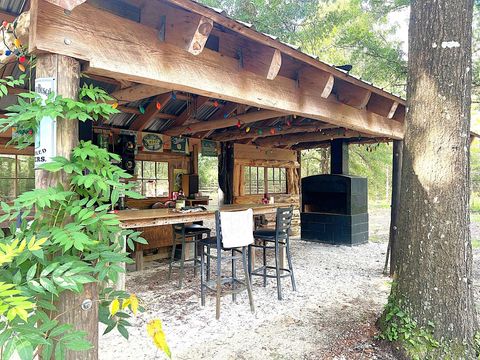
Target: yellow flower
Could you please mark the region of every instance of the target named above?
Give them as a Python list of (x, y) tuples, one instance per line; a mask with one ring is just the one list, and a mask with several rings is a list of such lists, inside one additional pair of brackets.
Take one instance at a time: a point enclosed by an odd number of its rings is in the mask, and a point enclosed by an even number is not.
[(167, 343), (165, 335), (162, 328), (162, 324), (160, 320), (154, 319), (147, 324), (147, 332), (152, 339), (156, 347), (160, 349), (171, 359), (171, 352)]

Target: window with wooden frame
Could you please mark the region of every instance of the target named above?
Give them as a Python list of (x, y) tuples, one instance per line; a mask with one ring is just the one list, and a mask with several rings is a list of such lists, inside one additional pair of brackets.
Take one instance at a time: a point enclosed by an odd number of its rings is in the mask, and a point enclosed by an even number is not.
[(168, 162), (148, 161), (136, 161), (135, 173), (137, 180), (137, 186), (136, 190), (146, 197), (165, 197), (169, 196), (169, 191)]
[(287, 193), (287, 189), (286, 168), (269, 168), (249, 166), (244, 166), (244, 195), (252, 195), (268, 193), (269, 194), (282, 194)]
[(21, 194), (35, 188), (34, 157), (29, 155), (0, 154), (0, 200), (5, 201), (11, 201)]

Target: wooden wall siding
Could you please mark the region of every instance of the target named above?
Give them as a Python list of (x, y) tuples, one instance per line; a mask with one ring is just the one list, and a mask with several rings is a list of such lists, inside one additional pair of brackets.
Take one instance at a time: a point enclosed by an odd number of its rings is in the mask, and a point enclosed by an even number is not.
[(285, 149), (276, 149), (264, 148), (252, 145), (238, 144), (234, 144), (234, 156), (235, 160), (253, 160), (258, 161), (262, 160), (269, 161), (273, 161), (277, 160), (281, 162), (288, 162), (297, 163), (297, 156), (296, 151), (289, 150)]

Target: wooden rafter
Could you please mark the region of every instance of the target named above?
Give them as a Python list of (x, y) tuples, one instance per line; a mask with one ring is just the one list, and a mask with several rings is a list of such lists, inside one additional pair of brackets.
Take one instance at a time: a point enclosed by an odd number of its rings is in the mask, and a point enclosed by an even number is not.
[[(241, 131), (230, 131), (222, 133), (217, 134), (212, 137), (212, 140), (221, 141), (232, 141), (237, 140), (268, 137), (272, 136), (271, 131), (272, 127), (257, 127), (249, 132)], [(298, 126), (286, 127), (279, 130), (275, 130), (274, 135), (278, 136), (283, 135), (299, 133), (304, 132), (317, 132), (321, 130), (328, 129), (332, 128), (332, 125), (318, 123), (320, 124), (315, 124)]]
[(323, 98), (328, 98), (332, 91), (334, 84), (334, 76), (327, 72), (321, 71), (312, 67), (305, 67), (299, 71), (298, 78), (299, 86), (306, 91), (311, 90), (317, 93)]
[(346, 130), (342, 128), (338, 128), (336, 129), (323, 130), (320, 132), (309, 132), (297, 134), (282, 135), (278, 136), (273, 136), (256, 140), (255, 143), (260, 146), (273, 147), (277, 147), (286, 145), (289, 146), (304, 142), (317, 142), (336, 139), (337, 138), (368, 137), (369, 136), (359, 132), (350, 130)]
[(270, 118), (277, 117), (282, 114), (275, 111), (269, 110), (259, 110), (261, 111), (252, 112), (242, 115), (226, 118), (222, 117), (206, 121), (201, 121), (185, 126), (168, 129), (164, 134), (175, 136), (182, 134), (192, 133), (229, 127), (237, 125), (238, 123), (242, 124), (246, 124), (253, 123), (257, 121)]
[(137, 84), (130, 87), (118, 90), (110, 94), (113, 97), (121, 104), (132, 102), (148, 98), (154, 96), (170, 92), (171, 90), (166, 89), (148, 85), (141, 84)]
[[(223, 118), (227, 118), (231, 116), (237, 110), (238, 104), (234, 103), (226, 103), (221, 109), (221, 111), (217, 111), (217, 113), (221, 115)], [(213, 133), (216, 129), (210, 129), (208, 130), (199, 132), (201, 136), (206, 137)], [(189, 122), (192, 124), (203, 122), (202, 120), (194, 119), (193, 119)], [(195, 136), (199, 136), (196, 131), (191, 133), (195, 135)], [(184, 126), (185, 128), (189, 128), (189, 126)], [(167, 130), (171, 130), (173, 128), (171, 128)], [(207, 120), (210, 121), (212, 120)]]
[(135, 131), (142, 131), (147, 128), (151, 123), (157, 116), (161, 110), (162, 107), (166, 105), (171, 98), (171, 92), (164, 94), (155, 97), (147, 107), (144, 114), (139, 115), (132, 123), (129, 128)]
[(343, 103), (357, 108), (362, 109), (366, 108), (372, 94), (370, 90), (357, 86), (351, 84), (345, 81), (341, 80), (337, 80), (334, 86), (334, 90), (338, 100)]

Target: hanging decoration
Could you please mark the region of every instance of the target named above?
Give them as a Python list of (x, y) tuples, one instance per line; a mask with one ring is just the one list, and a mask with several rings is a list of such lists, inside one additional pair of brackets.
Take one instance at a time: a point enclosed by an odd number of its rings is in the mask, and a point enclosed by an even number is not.
[(219, 106), (219, 104), (217, 100), (216, 99), (213, 103), (213, 106), (216, 108), (220, 107)]
[(241, 124), (240, 120), (238, 120), (236, 125), (238, 129), (239, 128), (240, 128), (242, 124)]
[(271, 128), (270, 130), (270, 134), (274, 135), (275, 133), (275, 128)]
[(171, 96), (172, 100), (176, 101), (177, 100), (177, 96), (175, 91), (172, 91), (172, 92)]
[(119, 102), (115, 102), (112, 104), (112, 108), (115, 109), (117, 109), (119, 104), (117, 103)]
[(250, 127), (247, 127), (245, 130), (246, 133), (249, 133), (251, 129)]
[[(27, 57), (27, 49), (23, 45), (21, 41), (18, 37), (16, 32), (17, 20), (11, 23), (4, 20), (1, 25), (0, 29), (2, 33), (2, 41), (6, 49), (3, 54), (6, 56), (10, 56), (13, 54), (16, 58), (18, 62), (18, 67), (20, 71), (24, 72), (26, 71)], [(13, 43), (7, 44), (6, 38), (6, 34), (13, 36)]]
[(157, 101), (156, 104), (156, 108), (157, 110), (161, 110), (162, 106), (162, 104), (161, 103)]
[(258, 129), (258, 135), (262, 135), (263, 134), (263, 130), (262, 129)]
[(141, 114), (145, 114), (145, 109), (141, 104), (139, 107), (139, 111)]

